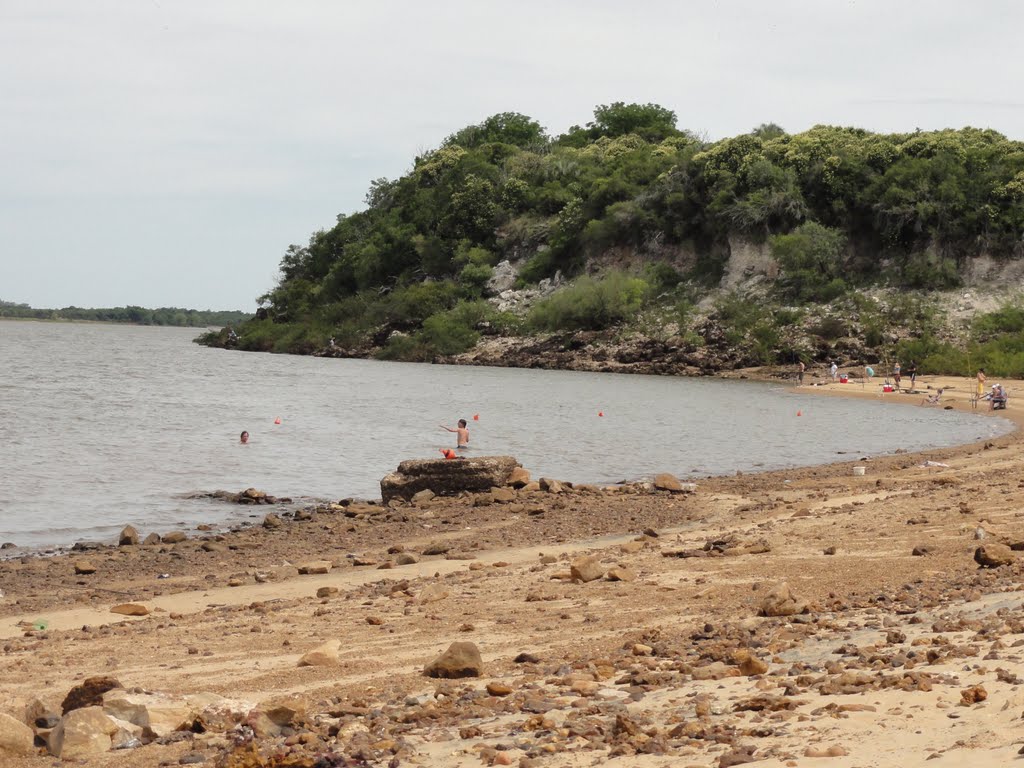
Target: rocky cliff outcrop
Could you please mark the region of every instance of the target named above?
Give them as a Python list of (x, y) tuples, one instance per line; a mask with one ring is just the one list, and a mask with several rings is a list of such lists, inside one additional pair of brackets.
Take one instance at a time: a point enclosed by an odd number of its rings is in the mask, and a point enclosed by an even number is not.
[(520, 465), (513, 456), (491, 456), (474, 458), (410, 460), (401, 462), (396, 472), (391, 473), (381, 480), (382, 499), (386, 503), (393, 499), (410, 500), (418, 491), (429, 490), (440, 496), (451, 496), (466, 491), (476, 492), (506, 485), (513, 470)]

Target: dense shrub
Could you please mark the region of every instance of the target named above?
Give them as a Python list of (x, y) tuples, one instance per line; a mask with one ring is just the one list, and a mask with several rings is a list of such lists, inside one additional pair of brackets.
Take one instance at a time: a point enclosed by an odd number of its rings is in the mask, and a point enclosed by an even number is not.
[(598, 279), (585, 276), (578, 279), (574, 284), (535, 304), (528, 317), (528, 326), (536, 330), (556, 331), (561, 330), (600, 330), (620, 323), (636, 314), (641, 307), (649, 285), (640, 278), (630, 276), (622, 272), (613, 271)]

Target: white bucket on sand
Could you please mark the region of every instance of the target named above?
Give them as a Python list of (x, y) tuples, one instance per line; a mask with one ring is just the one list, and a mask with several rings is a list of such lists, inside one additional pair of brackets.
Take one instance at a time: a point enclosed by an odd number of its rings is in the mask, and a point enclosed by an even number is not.
[(864, 476), (866, 471), (866, 466), (853, 466), (853, 476)]

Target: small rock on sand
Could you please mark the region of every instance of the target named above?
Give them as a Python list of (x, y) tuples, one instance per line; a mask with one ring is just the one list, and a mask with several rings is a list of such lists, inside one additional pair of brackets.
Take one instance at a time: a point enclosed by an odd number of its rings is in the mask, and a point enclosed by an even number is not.
[(508, 485), (514, 488), (523, 488), (531, 482), (531, 477), (529, 471), (521, 467), (515, 467), (510, 474), (508, 480)]
[(127, 525), (122, 530), (119, 536), (119, 546), (131, 546), (139, 544), (139, 536), (137, 531), (132, 525)]
[(617, 566), (608, 570), (606, 577), (608, 581), (634, 582), (636, 578), (636, 574), (630, 569), (625, 567)]
[(1006, 545), (994, 543), (977, 546), (974, 555), (974, 560), (982, 567), (993, 568), (1013, 564), (1015, 557), (1011, 549)]
[(339, 653), (340, 649), (340, 641), (336, 640), (330, 640), (304, 654), (300, 659), (298, 663), (299, 667), (313, 666), (314, 667), (331, 667), (340, 665)]
[(111, 607), (110, 612), (122, 615), (131, 616), (145, 616), (150, 613), (150, 609), (144, 605), (137, 603), (125, 603)]
[(572, 580), (586, 583), (600, 578), (604, 575), (605, 571), (598, 557), (593, 555), (576, 558), (571, 564), (570, 571)]
[(77, 575), (87, 575), (94, 574), (98, 568), (90, 561), (86, 560), (79, 560), (74, 563), (74, 570)]
[(162, 543), (169, 544), (174, 544), (182, 542), (187, 539), (187, 534), (183, 531), (172, 531), (162, 536), (161, 539)]
[(761, 615), (768, 617), (779, 617), (797, 615), (805, 612), (808, 608), (807, 602), (797, 599), (792, 593), (788, 584), (783, 582), (776, 585), (766, 594), (761, 603), (760, 610)]
[(301, 564), (298, 568), (299, 574), (311, 575), (318, 574), (326, 574), (330, 572), (332, 565), (331, 561), (321, 560)]
[(450, 644), (449, 648), (424, 668), (424, 674), (430, 677), (443, 678), (452, 678), (479, 677), (483, 671), (482, 659), (478, 648), (474, 643), (466, 641), (461, 641)]
[(653, 482), (655, 489), (673, 492), (681, 492), (683, 488), (682, 484), (678, 478), (669, 473), (660, 473), (654, 477)]

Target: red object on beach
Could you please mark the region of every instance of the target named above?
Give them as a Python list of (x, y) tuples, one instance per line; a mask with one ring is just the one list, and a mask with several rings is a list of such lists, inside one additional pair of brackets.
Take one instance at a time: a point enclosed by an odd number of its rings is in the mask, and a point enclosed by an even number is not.
[(446, 448), (444, 449), (439, 449), (445, 459), (457, 459), (458, 455), (455, 450)]
[(848, 375), (844, 374), (841, 374), (839, 378), (839, 383), (844, 384), (848, 383)]

